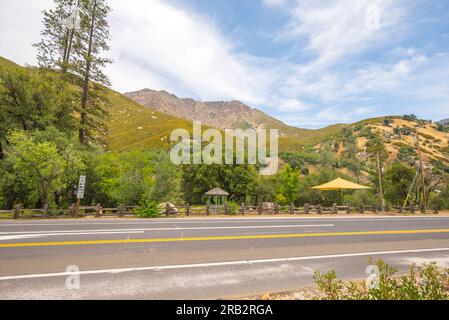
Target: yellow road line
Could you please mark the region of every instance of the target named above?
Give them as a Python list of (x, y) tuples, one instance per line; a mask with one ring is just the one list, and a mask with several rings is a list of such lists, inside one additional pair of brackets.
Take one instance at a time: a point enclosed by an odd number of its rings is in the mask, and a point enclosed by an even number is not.
[(7, 244), (0, 244), (0, 248), (36, 247), (66, 246), (87, 245), (127, 244), (150, 243), (184, 242), (205, 241), (243, 240), (281, 239), (298, 238), (323, 237), (363, 236), (376, 235), (397, 235), (420, 234), (430, 234), (449, 233), (449, 229), (431, 229), (427, 230), (402, 230), (380, 231), (354, 232), (343, 232), (321, 233), (291, 234), (269, 235), (234, 236), (193, 237), (189, 238), (162, 238), (115, 240), (96, 240), (74, 241), (48, 242), (13, 243)]

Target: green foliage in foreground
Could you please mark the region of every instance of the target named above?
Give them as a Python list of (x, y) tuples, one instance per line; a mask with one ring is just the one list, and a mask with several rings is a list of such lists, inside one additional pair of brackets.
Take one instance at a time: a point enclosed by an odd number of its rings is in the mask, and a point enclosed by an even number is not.
[(411, 265), (408, 276), (397, 277), (398, 270), (379, 259), (376, 264), (380, 272), (378, 279), (377, 285), (370, 289), (366, 284), (359, 284), (355, 282), (346, 283), (338, 279), (334, 270), (324, 274), (316, 272), (314, 278), (320, 290), (324, 295), (323, 300), (449, 300), (449, 270), (442, 271), (438, 268), (436, 263), (425, 264), (422, 266)]

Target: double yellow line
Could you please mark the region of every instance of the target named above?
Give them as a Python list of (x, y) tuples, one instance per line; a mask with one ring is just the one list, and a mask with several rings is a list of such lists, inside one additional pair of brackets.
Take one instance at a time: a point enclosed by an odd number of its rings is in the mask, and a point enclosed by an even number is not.
[(94, 245), (128, 244), (151, 243), (187, 242), (214, 241), (243, 240), (283, 239), (305, 238), (320, 237), (336, 237), (359, 236), (384, 235), (401, 235), (424, 234), (438, 234), (449, 233), (449, 229), (429, 229), (427, 230), (401, 230), (379, 231), (355, 232), (343, 232), (321, 233), (290, 234), (270, 235), (231, 236), (196, 237), (184, 238), (160, 238), (138, 239), (116, 240), (96, 240), (74, 241), (44, 242), (14, 243), (0, 244), (0, 248), (12, 248), (35, 247), (46, 247), (69, 246)]

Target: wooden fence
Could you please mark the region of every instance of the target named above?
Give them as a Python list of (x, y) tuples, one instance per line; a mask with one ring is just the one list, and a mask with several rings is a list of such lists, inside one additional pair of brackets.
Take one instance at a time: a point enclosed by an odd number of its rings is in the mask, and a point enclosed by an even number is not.
[[(306, 204), (302, 207), (295, 207), (293, 204), (289, 206), (281, 206), (276, 204), (268, 207), (262, 205), (258, 206), (247, 206), (243, 204), (238, 208), (232, 207), (225, 205), (220, 207), (212, 206), (177, 206), (173, 208), (168, 205), (165, 209), (161, 209), (161, 215), (166, 217), (189, 216), (237, 215), (305, 215), (309, 215), (314, 214), (318, 215), (347, 214), (404, 214), (429, 213), (438, 214), (439, 210), (436, 206), (430, 209), (424, 207), (412, 206), (406, 207), (396, 206), (392, 207), (364, 206), (357, 207), (332, 205), (332, 207), (327, 207), (320, 205), (312, 205)], [(71, 218), (94, 217), (98, 218), (103, 217), (136, 217), (136, 210), (140, 207), (126, 206), (121, 206), (117, 208), (104, 208), (99, 204), (95, 206), (83, 206), (77, 211), (75, 204), (67, 209), (58, 209), (54, 210), (47, 207), (40, 209), (24, 209), (21, 205), (17, 205), (11, 210), (0, 210), (0, 217), (12, 219), (29, 218)]]

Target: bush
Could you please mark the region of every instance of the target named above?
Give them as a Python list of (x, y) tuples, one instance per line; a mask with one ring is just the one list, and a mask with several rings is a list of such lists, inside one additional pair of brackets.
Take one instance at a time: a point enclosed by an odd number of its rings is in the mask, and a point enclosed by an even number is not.
[(161, 216), (161, 211), (157, 203), (154, 201), (150, 199), (144, 197), (140, 202), (140, 208), (136, 210), (136, 215), (141, 218), (157, 218)]
[(240, 211), (240, 205), (238, 203), (234, 202), (228, 202), (228, 213), (231, 215), (237, 215)]
[(419, 267), (412, 265), (408, 275), (400, 277), (396, 276), (398, 270), (379, 259), (376, 264), (379, 272), (377, 285), (368, 289), (366, 284), (351, 282), (347, 284), (337, 278), (335, 271), (333, 271), (323, 274), (316, 272), (314, 278), (320, 290), (324, 295), (323, 300), (449, 300), (449, 270), (443, 271), (439, 270), (436, 263), (425, 264)]

